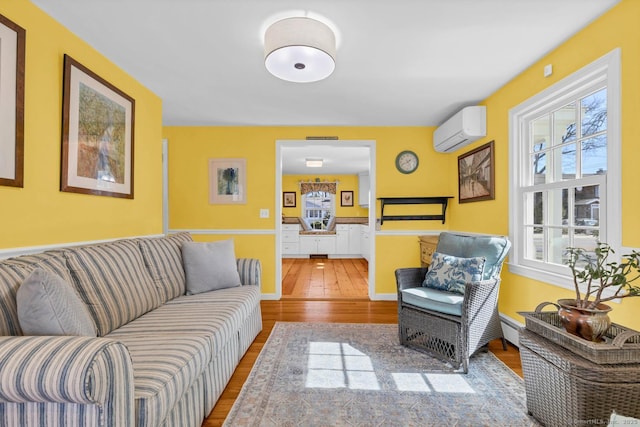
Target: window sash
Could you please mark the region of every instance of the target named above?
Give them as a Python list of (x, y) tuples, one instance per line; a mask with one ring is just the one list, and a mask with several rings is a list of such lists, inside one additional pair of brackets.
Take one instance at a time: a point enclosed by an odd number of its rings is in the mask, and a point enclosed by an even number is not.
[[(554, 190), (561, 193), (562, 189), (571, 189), (577, 186), (598, 185), (600, 202), (598, 206), (591, 209), (599, 211), (599, 239), (608, 243), (619, 252), (621, 237), (620, 114), (620, 50), (616, 49), (514, 108), (510, 112), (510, 155), (509, 170), (511, 178), (509, 194), (509, 227), (513, 248), (507, 264), (510, 272), (573, 290), (570, 269), (566, 266), (524, 257), (527, 252), (527, 228), (533, 225), (527, 221), (528, 211), (523, 199), (534, 190), (547, 194)], [(606, 129), (598, 134), (606, 136), (606, 175), (586, 175), (580, 178), (580, 157), (576, 163), (576, 179), (567, 179), (541, 183), (533, 181), (531, 154), (536, 147), (528, 147), (529, 125), (534, 119), (548, 115), (573, 102), (579, 106), (578, 100), (598, 91), (606, 87), (607, 103)], [(544, 232), (555, 233), (564, 227), (556, 220), (554, 224), (545, 224)], [(578, 138), (581, 132), (577, 128), (572, 143), (593, 137)], [(550, 146), (550, 139), (544, 150), (558, 149), (562, 145)], [(573, 224), (572, 232), (583, 229)], [(567, 216), (574, 216), (573, 205)], [(580, 117), (576, 116), (576, 126), (580, 126)]]

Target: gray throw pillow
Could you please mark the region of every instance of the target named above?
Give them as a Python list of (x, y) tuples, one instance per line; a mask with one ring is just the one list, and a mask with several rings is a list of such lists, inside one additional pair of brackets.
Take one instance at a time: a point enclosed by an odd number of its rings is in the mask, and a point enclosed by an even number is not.
[(181, 248), (186, 277), (186, 295), (191, 295), (214, 290), (240, 286), (241, 282), (237, 267), (233, 239), (204, 243), (198, 242), (183, 242)]
[(63, 279), (55, 274), (37, 267), (24, 281), (18, 289), (16, 299), (19, 323), (24, 335), (53, 336), (65, 335), (74, 336), (97, 336), (96, 328), (87, 308), (83, 303), (71, 285)]

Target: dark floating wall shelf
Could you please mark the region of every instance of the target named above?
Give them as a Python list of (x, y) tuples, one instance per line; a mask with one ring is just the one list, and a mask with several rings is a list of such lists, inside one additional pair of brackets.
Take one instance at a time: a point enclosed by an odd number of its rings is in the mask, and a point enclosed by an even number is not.
[[(454, 197), (450, 196), (444, 196), (442, 197), (382, 197), (377, 199), (381, 201), (381, 211), (380, 224), (382, 225), (384, 221), (413, 220), (441, 220), (444, 225), (445, 221), (445, 216), (448, 200)], [(410, 204), (440, 204), (442, 207), (442, 215), (384, 215), (385, 205), (408, 205)]]

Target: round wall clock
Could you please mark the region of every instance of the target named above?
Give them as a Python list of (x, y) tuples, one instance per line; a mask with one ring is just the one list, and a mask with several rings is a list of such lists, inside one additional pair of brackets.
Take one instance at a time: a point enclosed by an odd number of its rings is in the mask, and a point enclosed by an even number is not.
[(396, 158), (396, 167), (398, 171), (405, 174), (409, 174), (413, 172), (417, 169), (419, 162), (417, 154), (412, 151), (406, 150), (399, 153)]

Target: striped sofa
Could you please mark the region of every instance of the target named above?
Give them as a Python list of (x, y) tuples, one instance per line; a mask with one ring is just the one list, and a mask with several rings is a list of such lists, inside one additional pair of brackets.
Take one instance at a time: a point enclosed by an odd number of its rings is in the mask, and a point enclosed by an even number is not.
[[(257, 259), (237, 259), (242, 286), (185, 296), (185, 276), (180, 248), (183, 242), (193, 240), (187, 232), (164, 237), (129, 239), (87, 246), (68, 248), (12, 258), (0, 261), (0, 426), (200, 426), (216, 402), (243, 355), (262, 328), (260, 305), (261, 264)], [(16, 291), (31, 271), (38, 267), (61, 277), (72, 284), (89, 311), (97, 330), (97, 337), (64, 336), (24, 336), (19, 325), (16, 303)]]

